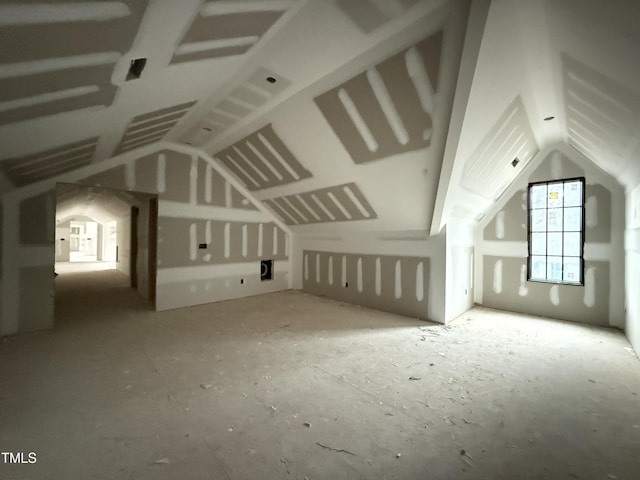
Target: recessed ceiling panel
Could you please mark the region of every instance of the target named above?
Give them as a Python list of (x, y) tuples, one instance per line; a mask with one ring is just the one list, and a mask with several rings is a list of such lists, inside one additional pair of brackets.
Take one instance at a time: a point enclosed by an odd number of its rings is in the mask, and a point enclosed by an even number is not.
[(0, 37), (2, 41), (0, 52), (0, 123), (11, 123), (31, 118), (90, 107), (111, 105), (117, 88), (110, 83), (114, 66), (131, 47), (146, 7), (147, 1), (124, 1), (28, 2), (0, 3)]
[(538, 146), (532, 132), (524, 106), (520, 97), (517, 97), (507, 108), (465, 164), (462, 182), (462, 186), (475, 193), (490, 199), (496, 199), (511, 182), (538, 152)]
[(281, 140), (270, 124), (216, 154), (215, 157), (240, 179), (249, 190), (258, 190), (290, 183), (306, 178), (311, 177), (311, 173), (303, 167)]
[(115, 153), (118, 154), (161, 140), (196, 102), (193, 101), (143, 114), (133, 118), (126, 130), (120, 144)]
[(443, 32), (439, 32), (327, 92), (315, 98), (316, 103), (355, 163), (363, 163), (388, 157), (393, 155), (429, 147), (431, 139), (433, 103), (437, 92)]
[(566, 103), (567, 128), (569, 144), (588, 157), (600, 163), (610, 172), (618, 176), (632, 157), (632, 153), (638, 146), (637, 134), (640, 129), (640, 97), (598, 72), (566, 55), (563, 59), (564, 92)]
[(230, 94), (215, 105), (208, 113), (200, 123), (191, 129), (184, 135), (183, 140), (194, 145), (201, 145), (223, 132), (285, 90), (292, 83), (287, 79), (265, 68), (259, 68), (250, 75), (248, 79), (233, 90)]
[(377, 215), (365, 197), (355, 183), (349, 183), (302, 193), (269, 199), (263, 202), (289, 225), (295, 225), (330, 222), (375, 219)]
[(16, 186), (21, 186), (61, 174), (91, 163), (99, 137), (95, 137), (86, 140), (66, 145), (27, 156), (3, 160), (0, 164), (0, 168)]
[(288, 7), (290, 2), (262, 1), (250, 2), (228, 1), (210, 1), (203, 4), (198, 14), (182, 39), (175, 52), (171, 63), (176, 63), (245, 54), (281, 16)]

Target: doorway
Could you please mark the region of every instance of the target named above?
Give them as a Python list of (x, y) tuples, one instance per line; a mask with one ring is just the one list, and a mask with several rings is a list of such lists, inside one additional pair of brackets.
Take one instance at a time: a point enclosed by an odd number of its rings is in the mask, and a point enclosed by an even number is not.
[[(95, 301), (99, 301), (100, 295), (93, 294), (101, 289), (121, 289), (123, 284), (135, 292), (142, 303), (155, 308), (157, 249), (157, 196), (143, 193), (64, 183), (57, 184), (56, 193), (55, 263), (56, 279), (56, 321), (58, 316), (58, 293), (64, 296), (65, 310), (74, 297), (79, 301), (90, 292)], [(106, 297), (113, 293), (103, 292)], [(68, 285), (75, 285), (69, 290)], [(62, 285), (66, 286), (58, 292)]]

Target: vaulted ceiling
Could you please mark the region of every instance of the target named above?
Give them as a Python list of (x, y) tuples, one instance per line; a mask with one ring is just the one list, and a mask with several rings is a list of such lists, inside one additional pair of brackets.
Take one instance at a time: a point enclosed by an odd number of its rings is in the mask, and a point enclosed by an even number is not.
[(557, 0), (226, 0), (0, 1), (0, 187), (2, 193), (162, 141), (191, 146), (210, 155), (296, 232), (307, 236), (352, 231), (436, 231), (452, 217), (477, 219), (544, 146), (564, 141), (625, 183), (640, 183), (640, 8), (637, 1)]

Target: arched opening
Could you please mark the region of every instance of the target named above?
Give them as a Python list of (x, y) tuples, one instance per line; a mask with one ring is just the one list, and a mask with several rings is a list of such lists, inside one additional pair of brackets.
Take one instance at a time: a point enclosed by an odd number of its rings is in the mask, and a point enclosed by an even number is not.
[(81, 321), (85, 318), (95, 318), (98, 311), (98, 318), (110, 318), (124, 308), (155, 308), (157, 221), (157, 195), (66, 183), (57, 183), (56, 190), (55, 266), (55, 322)]

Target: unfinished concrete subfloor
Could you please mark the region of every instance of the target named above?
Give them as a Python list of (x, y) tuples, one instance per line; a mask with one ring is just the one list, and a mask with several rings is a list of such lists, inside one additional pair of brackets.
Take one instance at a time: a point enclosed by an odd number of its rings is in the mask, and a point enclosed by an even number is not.
[(93, 273), (62, 273), (56, 280), (56, 327), (51, 331), (5, 338), (0, 344), (0, 451), (37, 453), (36, 464), (0, 465), (0, 478), (5, 479), (448, 479), (640, 479), (640, 364), (620, 332), (475, 308), (447, 328), (291, 291), (158, 313), (127, 287), (128, 278), (113, 270)]

